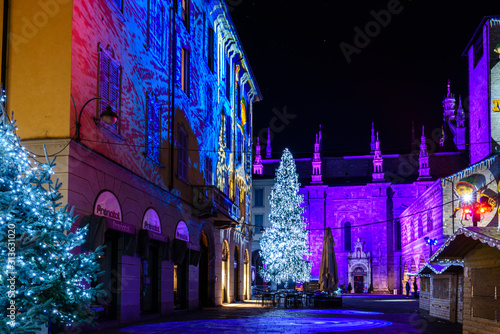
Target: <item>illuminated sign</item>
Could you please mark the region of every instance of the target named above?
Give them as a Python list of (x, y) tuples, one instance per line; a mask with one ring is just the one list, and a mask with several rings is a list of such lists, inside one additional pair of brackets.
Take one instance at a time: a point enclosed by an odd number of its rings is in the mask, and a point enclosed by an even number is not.
[(189, 231), (185, 222), (181, 221), (180, 221), (177, 226), (175, 236), (176, 239), (182, 240), (188, 242), (189, 242)]
[(158, 216), (158, 215), (154, 209), (150, 208), (146, 212), (143, 219), (142, 227), (144, 230), (148, 230), (156, 233), (160, 233), (161, 235), (161, 227), (160, 220)]
[(94, 209), (94, 215), (103, 217), (110, 218), (117, 221), (122, 221), (122, 215), (120, 206), (118, 201), (115, 195), (108, 191), (103, 191), (98, 197), (95, 204)]
[(492, 99), (492, 111), (494, 111), (499, 112), (500, 110), (500, 99)]

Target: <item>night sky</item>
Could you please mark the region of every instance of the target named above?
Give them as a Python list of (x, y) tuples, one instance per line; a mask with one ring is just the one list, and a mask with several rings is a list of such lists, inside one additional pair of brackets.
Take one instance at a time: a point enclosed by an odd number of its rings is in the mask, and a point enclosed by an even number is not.
[[(452, 92), (458, 95), (467, 96), (466, 58), (461, 55), (484, 16), (500, 14), (500, 6), (497, 1), (426, 0), (376, 1), (339, 0), (335, 1), (228, 0), (227, 4), (264, 99), (254, 105), (254, 137), (264, 133), (278, 110), (282, 116), (285, 107), (288, 125), (276, 120), (277, 130), (272, 139), (273, 157), (279, 158), (281, 151), (287, 146), (295, 156), (312, 156), (315, 135), (321, 123), (323, 132), (323, 151), (325, 155), (369, 154), (371, 121), (375, 122), (375, 130), (379, 131), (382, 153), (410, 151), (411, 125), (415, 121), (416, 137), (420, 137), (422, 123), (429, 129), (441, 128), (443, 115), (442, 100), (446, 92), (447, 79), (451, 80)], [(341, 42), (355, 47), (356, 26), (365, 33), (367, 25), (372, 36), (367, 44), (351, 54), (349, 64), (340, 47)], [(388, 23), (377, 32), (372, 13), (387, 10), (389, 5), (393, 12)]]

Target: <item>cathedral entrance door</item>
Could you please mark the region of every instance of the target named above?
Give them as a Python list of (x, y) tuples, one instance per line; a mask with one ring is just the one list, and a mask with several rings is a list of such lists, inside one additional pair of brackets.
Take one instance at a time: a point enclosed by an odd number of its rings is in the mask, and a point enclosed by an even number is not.
[(362, 276), (354, 276), (354, 287), (355, 293), (363, 293), (364, 291), (364, 277)]

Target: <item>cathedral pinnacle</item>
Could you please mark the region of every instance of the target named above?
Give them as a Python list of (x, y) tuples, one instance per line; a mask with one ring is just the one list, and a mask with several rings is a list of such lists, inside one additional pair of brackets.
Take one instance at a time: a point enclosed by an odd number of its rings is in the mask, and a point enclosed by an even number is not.
[(321, 144), (321, 126), (320, 124), (320, 129), (318, 134), (316, 134), (316, 140), (314, 146), (314, 153), (312, 163), (312, 183), (322, 183), (321, 164), (320, 148)]
[(383, 160), (380, 148), (380, 146), (379, 135), (377, 131), (375, 146), (375, 149), (373, 163), (373, 171), (372, 175), (373, 181), (377, 181), (381, 182), (385, 181), (385, 174), (383, 171)]
[(262, 175), (263, 173), (263, 166), (261, 158), (261, 149), (259, 141), (259, 137), (257, 137), (256, 151), (255, 160), (253, 166), (253, 173), (258, 175)]
[(429, 174), (430, 169), (429, 166), (429, 157), (427, 149), (426, 140), (425, 133), (424, 135), (425, 129), (423, 124), (422, 129), (422, 133), (420, 146), (419, 165), (419, 176), (416, 180), (427, 180), (431, 178)]
[(455, 102), (456, 102), (454, 94), (451, 93), (450, 86), (450, 80), (448, 80), (446, 97), (443, 99), (442, 103), (444, 110), (443, 114), (443, 118), (444, 122), (454, 120), (455, 116)]

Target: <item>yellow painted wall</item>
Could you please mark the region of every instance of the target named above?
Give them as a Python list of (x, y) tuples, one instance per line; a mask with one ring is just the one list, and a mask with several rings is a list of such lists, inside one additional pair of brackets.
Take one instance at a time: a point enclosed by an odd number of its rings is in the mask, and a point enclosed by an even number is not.
[(7, 111), (13, 111), (19, 129), (18, 133), (21, 139), (68, 138), (70, 134), (70, 100), (71, 64), (72, 4), (72, 0), (15, 0), (10, 2), (10, 12), (7, 75)]
[(1, 77), (3, 69), (1, 66), (2, 57), (1, 52), (2, 52), (3, 38), (3, 24), (4, 8), (4, 4), (6, 0), (0, 0), (0, 77)]

